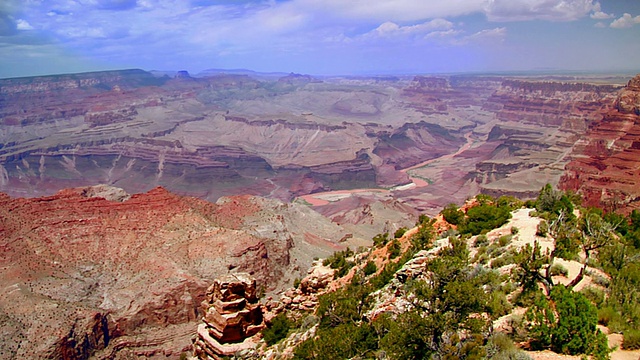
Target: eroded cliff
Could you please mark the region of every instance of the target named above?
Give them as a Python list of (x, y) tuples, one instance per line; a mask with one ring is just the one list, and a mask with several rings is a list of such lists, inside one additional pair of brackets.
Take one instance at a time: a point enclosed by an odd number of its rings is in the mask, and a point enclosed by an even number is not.
[(585, 136), (578, 141), (571, 156), (572, 160), (566, 167), (566, 172), (561, 181), (561, 188), (581, 192), (587, 205), (600, 207), (613, 211), (622, 211), (626, 212), (640, 208), (640, 189), (638, 182), (640, 175), (640, 74), (629, 81), (627, 85), (619, 94), (612, 109), (590, 126)]
[(248, 196), (223, 198), (216, 204), (193, 198), (177, 196), (161, 188), (130, 196), (118, 189), (102, 186), (64, 190), (54, 196), (26, 199), (0, 195), (0, 265), (1, 273), (0, 316), (3, 320), (0, 335), (0, 358), (85, 358), (97, 351), (106, 358), (116, 353), (135, 355), (172, 354), (176, 356), (189, 347), (195, 324), (202, 314), (199, 306), (212, 279), (227, 273), (244, 272), (252, 274), (262, 292), (289, 286), (293, 278), (301, 276), (311, 263), (313, 257), (323, 257), (350, 244), (339, 242), (346, 234), (341, 228), (306, 207)]

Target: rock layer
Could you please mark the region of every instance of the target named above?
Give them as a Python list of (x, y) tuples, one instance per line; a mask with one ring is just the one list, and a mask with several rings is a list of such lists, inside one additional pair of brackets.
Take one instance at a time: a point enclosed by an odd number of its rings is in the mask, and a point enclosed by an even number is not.
[(280, 79), (227, 74), (198, 78), (182, 73), (173, 78), (155, 76), (139, 70), (0, 80), (0, 190), (15, 196), (50, 195), (63, 188), (104, 183), (121, 187), (130, 192), (145, 192), (159, 185), (180, 194), (195, 196), (213, 201), (225, 195), (242, 194), (261, 195), (288, 201), (298, 196), (325, 191), (364, 188), (393, 188), (393, 197), (422, 211), (437, 212), (440, 207), (452, 201), (459, 203), (481, 191), (495, 195), (509, 194), (524, 197), (533, 195), (546, 183), (558, 183), (573, 145), (603, 113), (615, 108), (632, 115), (637, 113), (633, 97), (624, 96), (615, 101), (619, 88), (617, 78), (540, 76), (519, 77), (489, 76), (344, 77), (315, 79), (309, 76), (291, 74)]
[(237, 273), (219, 278), (208, 288), (202, 306), (204, 314), (203, 323), (199, 325), (194, 343), (194, 355), (200, 359), (220, 359), (224, 357), (233, 355), (239, 351), (251, 349), (256, 345), (255, 339), (250, 339), (265, 327), (262, 312), (262, 306), (258, 303), (256, 281), (248, 273)]
[(606, 113), (601, 119), (591, 125), (585, 137), (576, 143), (572, 156), (572, 160), (566, 167), (566, 172), (561, 181), (561, 188), (576, 191), (583, 195), (586, 205), (602, 207), (611, 211), (621, 211), (628, 212), (634, 209), (640, 209), (640, 189), (637, 182), (640, 177), (640, 94), (640, 74), (629, 81), (628, 85), (621, 91), (615, 102), (615, 108)]
[[(161, 354), (177, 356), (189, 346), (195, 323), (203, 315), (198, 306), (204, 298), (207, 287), (213, 279), (230, 272), (249, 272), (256, 278), (260, 290), (269, 291), (290, 286), (292, 280), (302, 275), (316, 256), (323, 257), (348, 245), (340, 242), (347, 232), (306, 207), (248, 196), (227, 197), (214, 204), (199, 199), (177, 196), (161, 188), (129, 197), (120, 190), (102, 186), (65, 190), (50, 197), (23, 199), (0, 194), (0, 287), (5, 290), (0, 293), (0, 358), (59, 358), (82, 359), (94, 354), (99, 357), (113, 357), (117, 354), (136, 356)], [(314, 234), (316, 240), (310, 244), (308, 234)]]

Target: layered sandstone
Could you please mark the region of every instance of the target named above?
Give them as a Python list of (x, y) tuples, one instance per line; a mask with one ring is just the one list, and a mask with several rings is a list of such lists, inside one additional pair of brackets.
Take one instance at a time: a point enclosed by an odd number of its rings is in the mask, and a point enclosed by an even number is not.
[[(275, 197), (286, 200), (314, 191), (383, 185), (394, 185), (407, 180), (393, 171), (379, 171), (388, 163), (397, 164), (412, 163), (435, 155), (433, 151), (444, 151), (457, 141), (445, 130), (432, 130), (426, 122), (404, 128), (403, 116), (408, 113), (392, 97), (394, 88), (383, 91), (327, 85), (308, 76), (292, 74), (275, 81), (260, 81), (244, 75), (222, 75), (205, 78), (182, 76), (157, 78), (141, 70), (120, 71), (4, 80), (0, 84), (1, 118), (4, 125), (0, 137), (0, 190), (19, 196), (49, 195), (62, 188), (107, 183), (134, 192), (147, 191), (159, 185), (182, 194), (194, 195), (214, 201), (223, 195), (248, 193)], [(405, 157), (401, 151), (389, 152), (399, 141), (415, 148)], [(386, 162), (378, 157), (377, 152), (388, 153), (395, 158)], [(386, 138), (379, 146), (379, 136)]]
[(615, 102), (615, 107), (604, 115), (599, 121), (593, 123), (584, 137), (578, 141), (571, 156), (572, 160), (566, 167), (566, 172), (562, 179), (561, 188), (576, 191), (582, 194), (586, 205), (603, 207), (612, 211), (622, 210), (626, 212), (640, 208), (638, 180), (640, 176), (640, 169), (638, 165), (640, 157), (640, 102), (640, 74), (628, 82), (627, 86), (621, 91)]
[(217, 278), (207, 290), (202, 306), (204, 314), (203, 323), (199, 325), (194, 343), (194, 355), (200, 359), (221, 359), (225, 356), (230, 356), (240, 351), (253, 348), (256, 344), (256, 339), (251, 339), (265, 327), (262, 312), (262, 307), (258, 302), (256, 282), (248, 273), (236, 273)]
[(498, 122), (487, 135), (487, 142), (496, 145), (489, 158), (477, 163), (474, 176), (476, 182), (480, 184), (483, 192), (493, 195), (510, 195), (529, 197), (535, 196), (545, 183), (557, 184), (563, 172), (564, 165), (569, 161), (567, 156), (576, 140), (587, 131), (588, 126), (605, 112), (612, 108), (615, 97), (619, 90), (619, 86), (574, 82), (549, 81), (545, 79), (535, 80), (505, 80), (483, 107), (496, 112)]
[(327, 191), (366, 188), (390, 188), (391, 196), (422, 211), (434, 211), (452, 201), (459, 202), (480, 192), (530, 196), (548, 182), (557, 184), (572, 146), (602, 114), (616, 107), (634, 113), (632, 98), (614, 103), (618, 88), (607, 79), (568, 77), (435, 76), (397, 77), (342, 77), (317, 79), (306, 75), (291, 74), (281, 78), (226, 74), (202, 78), (187, 76), (155, 76), (140, 70), (1, 80), (0, 85), (1, 118), (0, 145), (0, 190), (15, 196), (48, 196), (60, 189), (104, 183), (120, 187), (130, 192), (143, 192), (161, 186), (178, 193), (214, 201), (225, 195), (254, 194), (289, 201), (298, 196)]
[(212, 280), (230, 272), (248, 272), (257, 280), (257, 286), (266, 292), (288, 287), (293, 279), (302, 275), (315, 257), (325, 257), (349, 244), (340, 242), (347, 232), (306, 207), (248, 196), (227, 197), (214, 204), (199, 199), (177, 196), (160, 187), (143, 194), (129, 195), (118, 189), (102, 186), (64, 190), (53, 196), (25, 199), (0, 194), (0, 285), (4, 290), (0, 295), (0, 358), (85, 358), (93, 354), (98, 357), (170, 355), (176, 357), (188, 349), (197, 321), (203, 314), (199, 307)]

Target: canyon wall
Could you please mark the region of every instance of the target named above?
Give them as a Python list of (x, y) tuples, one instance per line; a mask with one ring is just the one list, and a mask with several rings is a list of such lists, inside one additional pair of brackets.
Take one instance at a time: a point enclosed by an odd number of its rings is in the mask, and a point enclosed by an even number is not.
[(315, 257), (325, 257), (351, 243), (342, 241), (347, 233), (341, 228), (305, 206), (246, 196), (221, 198), (217, 205), (195, 198), (177, 196), (160, 187), (143, 194), (128, 195), (120, 189), (102, 186), (64, 190), (52, 196), (27, 199), (0, 194), (0, 284), (4, 290), (0, 295), (0, 358), (56, 358), (83, 359), (94, 353), (99, 357), (123, 356), (178, 355), (190, 348), (191, 337), (202, 314), (199, 307), (212, 280), (224, 274), (239, 272), (250, 273), (256, 279), (258, 288), (263, 293), (289, 287), (293, 279), (302, 276)]
[[(226, 194), (246, 194), (266, 195), (285, 200), (311, 192), (362, 187), (390, 186), (409, 181), (396, 171), (389, 170), (436, 156), (456, 147), (461, 138), (448, 130), (426, 122), (388, 124), (387, 119), (392, 117), (398, 122), (396, 103), (389, 95), (364, 86), (354, 89), (325, 84), (308, 76), (290, 75), (274, 82), (264, 82), (240, 75), (226, 75), (197, 79), (186, 76), (157, 78), (140, 70), (1, 80), (0, 99), (2, 103), (0, 138), (0, 190), (15, 196), (49, 195), (63, 188), (105, 183), (121, 187), (131, 192), (139, 192), (162, 186), (181, 194), (193, 195), (213, 201)], [(390, 157), (382, 160), (378, 153)]]
[(474, 177), (476, 182), (480, 184), (483, 192), (493, 195), (512, 195), (530, 197), (535, 196), (545, 183), (557, 184), (569, 160), (568, 155), (574, 144), (587, 130), (589, 126), (611, 108), (620, 86), (610, 85), (597, 85), (586, 83), (570, 83), (546, 81), (505, 80), (500, 87), (488, 100), (484, 108), (496, 112), (497, 122), (488, 133), (486, 142), (496, 144), (488, 159), (477, 162)]
[(229, 194), (252, 194), (289, 201), (299, 196), (329, 191), (369, 188), (391, 189), (392, 197), (423, 211), (432, 212), (451, 202), (459, 203), (481, 191), (493, 195), (534, 196), (545, 183), (558, 184), (574, 145), (602, 115), (614, 109), (619, 87), (608, 78), (484, 76), (470, 75), (449, 76), (316, 78), (306, 75), (291, 74), (278, 79), (259, 79), (244, 75), (223, 74), (195, 79), (184, 73), (174, 78), (155, 76), (140, 70), (1, 80), (0, 190), (15, 196), (48, 196), (63, 188), (103, 183), (121, 187), (130, 192), (145, 192), (159, 185), (180, 194), (195, 196), (212, 201)]
[(640, 75), (630, 80), (627, 85), (619, 94), (611, 109), (599, 119), (591, 124), (585, 136), (578, 140), (571, 155), (571, 161), (566, 167), (566, 172), (560, 184), (563, 189), (577, 191), (582, 195), (586, 205), (602, 207), (609, 211), (618, 211), (629, 212), (640, 207), (640, 188), (637, 183), (640, 178), (640, 168), (638, 164), (640, 160)]

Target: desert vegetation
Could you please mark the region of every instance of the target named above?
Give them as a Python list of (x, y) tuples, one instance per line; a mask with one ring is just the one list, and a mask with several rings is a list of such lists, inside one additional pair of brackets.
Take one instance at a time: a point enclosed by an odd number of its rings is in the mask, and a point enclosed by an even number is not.
[[(320, 296), (313, 333), (294, 349), (294, 359), (379, 358), (402, 359), (529, 359), (528, 350), (550, 350), (560, 354), (575, 355), (596, 359), (609, 359), (612, 350), (602, 329), (623, 335), (622, 349), (640, 349), (640, 248), (640, 213), (633, 211), (627, 216), (579, 206), (580, 198), (574, 194), (557, 191), (548, 185), (543, 188), (535, 201), (522, 202), (508, 196), (496, 199), (482, 195), (462, 207), (450, 204), (441, 211), (442, 221), (454, 230), (443, 231), (437, 220), (421, 216), (417, 228), (390, 239), (387, 234), (376, 235), (374, 249), (385, 249), (389, 255), (382, 268), (362, 255), (357, 257), (350, 251), (338, 252), (324, 262), (335, 270), (336, 278), (349, 277), (345, 286)], [(507, 223), (513, 214), (526, 213), (540, 224), (529, 231)], [(395, 311), (379, 311), (386, 293), (395, 292)], [(296, 314), (294, 318), (303, 318), (312, 314)], [(290, 333), (302, 331), (291, 328)]]

